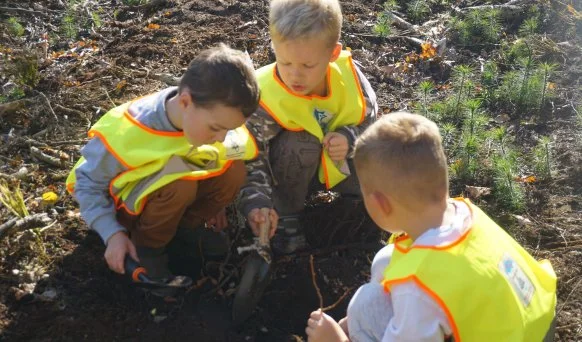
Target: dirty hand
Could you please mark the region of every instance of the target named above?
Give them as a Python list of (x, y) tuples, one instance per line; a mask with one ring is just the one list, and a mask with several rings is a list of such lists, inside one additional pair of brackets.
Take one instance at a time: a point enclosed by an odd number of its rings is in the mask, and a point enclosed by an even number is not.
[(207, 226), (216, 232), (220, 232), (224, 229), (228, 227), (228, 220), (227, 220), (225, 208), (219, 211), (216, 215), (216, 216), (212, 218), (207, 221)]
[(349, 150), (348, 139), (343, 134), (335, 132), (330, 132), (325, 135), (322, 143), (332, 161), (342, 161), (346, 159)]
[(329, 341), (349, 341), (348, 337), (337, 322), (333, 318), (326, 314), (320, 309), (313, 311), (310, 316), (307, 323), (306, 332), (308, 338), (308, 342)]
[[(260, 236), (260, 225), (266, 221), (266, 217), (261, 213), (261, 208), (255, 208), (249, 213), (247, 219), (250, 226), (255, 236)], [(274, 209), (270, 209), (269, 214), (270, 223), (270, 227), (269, 238), (272, 238), (276, 231), (277, 226), (279, 217), (277, 213)]]
[(107, 245), (104, 256), (109, 268), (114, 271), (121, 274), (125, 274), (124, 266), (124, 262), (126, 254), (130, 253), (129, 254), (134, 260), (139, 261), (135, 247), (128, 237), (124, 231), (120, 231), (110, 236), (106, 243)]

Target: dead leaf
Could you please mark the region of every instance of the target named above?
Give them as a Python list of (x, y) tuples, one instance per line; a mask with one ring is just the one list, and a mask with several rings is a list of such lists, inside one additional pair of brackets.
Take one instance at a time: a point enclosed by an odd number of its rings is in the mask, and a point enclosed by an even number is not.
[(428, 59), (432, 58), (436, 55), (437, 51), (435, 46), (433, 46), (431, 42), (426, 42), (421, 44), (421, 47), (422, 51), (420, 55), (421, 60), (422, 59)]
[(121, 80), (121, 81), (117, 83), (116, 88), (117, 91), (119, 91), (124, 88), (127, 84), (127, 81), (125, 80)]
[(537, 181), (537, 178), (533, 175), (529, 175), (531, 176), (525, 176), (517, 177), (516, 176), (515, 181), (523, 183), (532, 183)]
[(148, 23), (147, 29), (154, 30), (156, 30), (160, 28), (160, 25), (158, 24), (150, 23), (149, 25)]
[(465, 189), (468, 195), (473, 199), (477, 199), (484, 196), (492, 194), (491, 193), (491, 188), (486, 187), (472, 186), (467, 185), (466, 184)]
[(567, 7), (568, 12), (569, 12), (577, 19), (582, 19), (582, 13), (576, 10), (572, 5), (573, 4), (568, 4)]
[(554, 90), (556, 88), (556, 84), (551, 82), (550, 81), (547, 85), (547, 89), (550, 90)]

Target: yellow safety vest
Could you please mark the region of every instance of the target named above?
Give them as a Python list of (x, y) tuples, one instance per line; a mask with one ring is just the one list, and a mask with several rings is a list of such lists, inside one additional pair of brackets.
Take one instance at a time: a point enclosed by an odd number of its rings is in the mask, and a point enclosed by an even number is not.
[[(138, 122), (129, 110), (132, 101), (109, 110), (88, 132), (90, 138), (99, 138), (108, 150), (126, 169), (110, 181), (109, 191), (118, 209), (124, 207), (130, 214), (138, 215), (142, 210), (146, 202), (147, 196), (156, 190), (178, 179), (202, 180), (220, 175), (229, 168), (234, 159), (250, 160), (256, 157), (257, 149), (255, 141), (244, 125), (228, 132), (224, 142), (211, 145), (193, 146), (189, 143), (182, 132), (157, 131)], [(82, 156), (68, 176), (66, 183), (68, 191), (73, 194), (76, 181), (75, 170), (86, 161)]]
[(413, 281), (439, 305), (448, 318), (453, 334), (454, 341), (481, 342), (501, 341), (514, 342), (537, 342), (543, 340), (554, 317), (556, 302), (556, 276), (549, 262), (545, 260), (538, 262), (501, 228), (476, 206), (465, 200), (473, 213), (473, 226), (459, 239), (445, 246), (431, 246), (411, 245), (413, 241), (406, 235), (397, 238), (391, 261), (384, 273), (383, 286), (388, 293), (392, 286), (404, 282)]
[[(263, 67), (257, 70), (257, 77), (261, 90), (261, 99), (260, 104), (276, 122), (284, 128), (291, 131), (299, 131), (306, 130), (322, 142), (325, 134), (314, 116), (314, 111), (324, 111), (333, 115), (327, 127), (327, 132), (332, 132), (343, 126), (358, 125), (364, 120), (366, 109), (366, 102), (363, 95), (361, 86), (349, 51), (342, 51), (338, 59), (330, 64), (327, 72), (328, 92), (326, 97), (297, 95), (288, 89), (278, 76), (275, 63)], [(325, 150), (322, 154), (321, 165), (319, 169), (319, 179), (329, 190), (347, 177), (340, 170), (344, 162), (334, 164)]]

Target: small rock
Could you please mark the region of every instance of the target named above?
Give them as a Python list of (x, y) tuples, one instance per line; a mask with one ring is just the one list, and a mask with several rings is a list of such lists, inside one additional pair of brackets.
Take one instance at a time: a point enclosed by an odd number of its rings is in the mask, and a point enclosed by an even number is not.
[(512, 215), (516, 220), (517, 218), (518, 224), (519, 224), (523, 226), (528, 225), (526, 224), (531, 224), (531, 220), (520, 215)]
[(41, 278), (44, 279), (48, 278), (51, 276), (49, 274), (45, 273), (43, 274), (42, 274)]
[(56, 290), (52, 288), (49, 288), (43, 292), (41, 296), (49, 300), (52, 300), (56, 298), (57, 296), (57, 292)]
[(510, 119), (509, 115), (505, 114), (502, 114), (495, 117), (494, 121), (499, 124), (506, 122), (508, 122)]
[(263, 333), (267, 333), (268, 331), (268, 329), (267, 328), (263, 326), (263, 327), (260, 328), (260, 331)]
[(490, 195), (491, 193), (491, 188), (485, 187), (472, 186), (466, 185), (465, 188), (469, 196), (473, 199), (477, 199), (483, 196)]
[(155, 316), (154, 319), (153, 319), (155, 323), (159, 323), (163, 321), (168, 317), (164, 315), (157, 315), (159, 316)]
[(13, 275), (19, 275), (20, 271), (21, 270), (15, 269), (13, 269), (12, 272)]

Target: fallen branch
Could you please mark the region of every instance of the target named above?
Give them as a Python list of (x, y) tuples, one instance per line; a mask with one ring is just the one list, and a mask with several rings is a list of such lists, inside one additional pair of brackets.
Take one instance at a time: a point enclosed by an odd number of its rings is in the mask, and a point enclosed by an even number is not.
[(38, 148), (31, 145), (30, 149), (31, 155), (39, 160), (54, 166), (61, 167), (66, 167), (66, 159), (64, 158), (59, 158), (51, 156), (43, 152)]
[(15, 231), (19, 231), (33, 228), (37, 228), (42, 225), (43, 226), (47, 224), (51, 221), (47, 213), (39, 213), (31, 215), (21, 218), (15, 218), (6, 222), (0, 226), (0, 239), (6, 235), (11, 232)]
[(19, 110), (23, 108), (28, 104), (33, 101), (36, 97), (31, 97), (33, 98), (25, 98), (2, 104), (0, 104), (0, 117), (5, 115), (14, 113)]
[(410, 23), (404, 19), (400, 17), (394, 13), (390, 11), (386, 13), (388, 13), (393, 21), (392, 23), (397, 27), (405, 30), (409, 30), (418, 33), (418, 28), (417, 26)]
[(322, 309), (323, 307), (323, 298), (319, 287), (317, 283), (316, 278), (314, 267), (314, 260), (313, 255), (310, 255), (310, 264), (312, 281), (313, 285), (316, 290), (319, 301), (319, 308)]
[(7, 11), (11, 11), (24, 12), (43, 15), (48, 15), (48, 14), (43, 12), (29, 9), (12, 7), (0, 7), (0, 10)]
[(525, 11), (525, 6), (532, 1), (530, 0), (512, 0), (504, 4), (496, 5), (484, 5), (474, 6), (462, 8), (457, 8), (456, 10), (461, 13), (465, 14), (471, 11), (476, 11), (485, 10), (496, 9), (500, 11), (503, 18), (509, 18), (514, 17), (515, 13)]
[(50, 111), (57, 123), (59, 121), (57, 116), (53, 109), (51, 104), (49, 100), (44, 93), (36, 91), (36, 93), (43, 97), (46, 103), (47, 104)]

